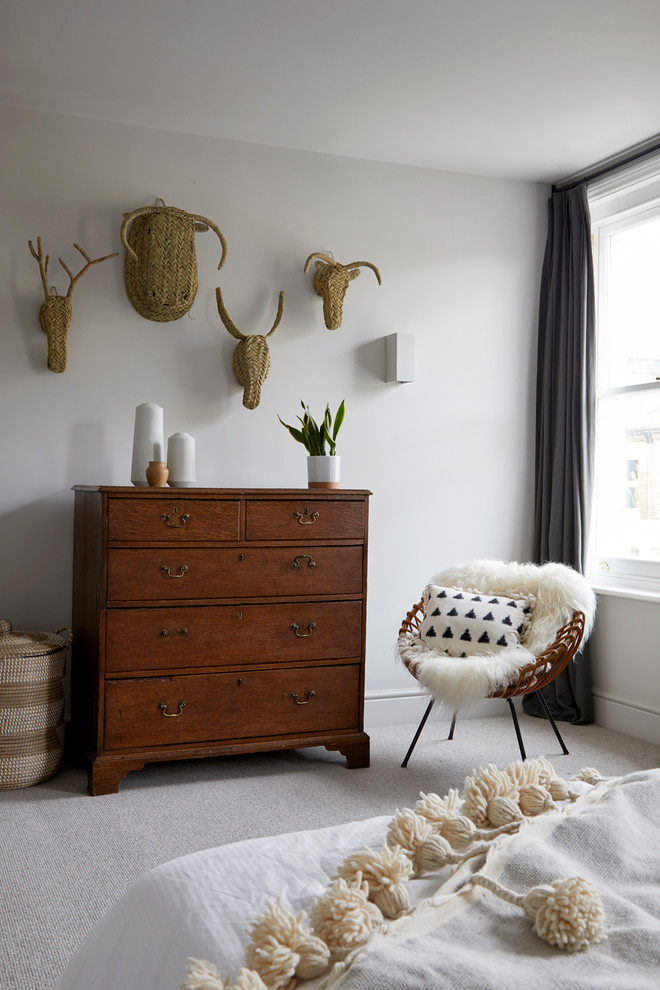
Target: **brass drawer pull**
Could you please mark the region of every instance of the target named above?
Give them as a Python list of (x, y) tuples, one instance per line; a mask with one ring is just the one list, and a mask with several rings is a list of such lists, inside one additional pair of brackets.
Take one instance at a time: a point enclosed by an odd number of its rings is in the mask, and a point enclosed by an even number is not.
[(300, 560), (308, 560), (307, 567), (315, 567), (316, 563), (310, 555), (300, 555), (295, 557), (293, 564), (291, 565), (293, 569), (300, 567)]
[(161, 514), (160, 518), (164, 521), (165, 525), (170, 528), (180, 528), (185, 525), (190, 517), (188, 513), (178, 516), (175, 509), (175, 518), (181, 521), (172, 523), (169, 521), (171, 517), (166, 513)]
[(184, 576), (188, 570), (188, 565), (180, 565), (178, 574), (172, 574), (169, 567), (165, 565), (161, 565), (160, 571), (169, 577), (178, 579)]
[(159, 703), (158, 707), (163, 717), (172, 718), (180, 717), (181, 716), (186, 705), (186, 701), (180, 701), (178, 704), (178, 711), (174, 713), (167, 713), (167, 704), (163, 703)]
[(312, 697), (314, 697), (316, 693), (314, 690), (308, 691), (307, 697), (305, 701), (299, 701), (297, 693), (293, 692), (290, 693), (290, 697), (294, 700), (297, 705), (304, 705), (308, 704)]
[(188, 628), (182, 628), (179, 630), (175, 630), (172, 632), (165, 628), (161, 630), (160, 636), (167, 637), (171, 635), (176, 635), (178, 631), (178, 634), (184, 635), (188, 633)]
[(313, 525), (319, 517), (319, 512), (315, 511), (308, 520), (303, 518), (303, 513), (299, 512), (294, 512), (293, 515), (297, 520), (300, 525)]
[(313, 631), (316, 627), (316, 623), (312, 622), (308, 624), (309, 632), (299, 632), (300, 627), (296, 622), (291, 623), (289, 628), (293, 630), (296, 637), (301, 638), (305, 638), (311, 636)]

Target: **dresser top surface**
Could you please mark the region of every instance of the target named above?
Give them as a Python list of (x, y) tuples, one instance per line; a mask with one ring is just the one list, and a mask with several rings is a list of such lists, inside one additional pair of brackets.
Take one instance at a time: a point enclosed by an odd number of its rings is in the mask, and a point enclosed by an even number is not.
[(263, 499), (283, 499), (292, 498), (319, 499), (366, 498), (372, 494), (370, 490), (348, 489), (318, 489), (300, 488), (296, 489), (240, 488), (216, 488), (202, 487), (196, 488), (152, 487), (89, 485), (74, 485), (72, 490), (76, 492), (99, 493), (123, 497), (151, 498), (176, 497), (242, 498)]

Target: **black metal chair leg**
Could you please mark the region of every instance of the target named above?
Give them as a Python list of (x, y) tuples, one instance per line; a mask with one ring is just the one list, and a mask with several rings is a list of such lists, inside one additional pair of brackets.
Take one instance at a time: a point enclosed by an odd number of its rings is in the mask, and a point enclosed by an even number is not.
[(404, 760), (401, 765), (401, 767), (405, 768), (414, 749), (421, 733), (433, 707), (436, 700), (432, 698), (429, 703), (427, 708), (421, 720)]
[(534, 692), (537, 696), (552, 727), (557, 739), (561, 746), (564, 755), (568, 755), (569, 752), (561, 736), (545, 699), (539, 689), (538, 691)]
[(511, 698), (507, 698), (508, 705), (509, 705), (520, 750), (522, 761), (526, 760), (526, 754), (520, 730), (517, 715)]
[(453, 740), (455, 726), (456, 724), (457, 714), (458, 713), (454, 712), (452, 719), (448, 736), (448, 740)]

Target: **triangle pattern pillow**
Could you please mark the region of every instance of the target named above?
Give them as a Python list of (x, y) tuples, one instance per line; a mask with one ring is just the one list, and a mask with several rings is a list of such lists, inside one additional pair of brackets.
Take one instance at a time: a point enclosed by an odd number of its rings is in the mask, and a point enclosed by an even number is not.
[(519, 645), (529, 625), (534, 599), (514, 599), (503, 595), (429, 585), (425, 592), (425, 613), (420, 628), (421, 639), (429, 649), (455, 657), (464, 657), (496, 653), (506, 647)]

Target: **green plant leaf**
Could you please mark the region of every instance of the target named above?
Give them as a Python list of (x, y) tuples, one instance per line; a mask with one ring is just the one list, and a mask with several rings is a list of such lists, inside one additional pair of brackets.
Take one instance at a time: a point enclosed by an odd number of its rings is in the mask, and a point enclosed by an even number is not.
[(342, 400), (335, 416), (334, 426), (333, 433), (333, 439), (336, 440), (339, 430), (343, 422), (345, 414), (345, 400)]

